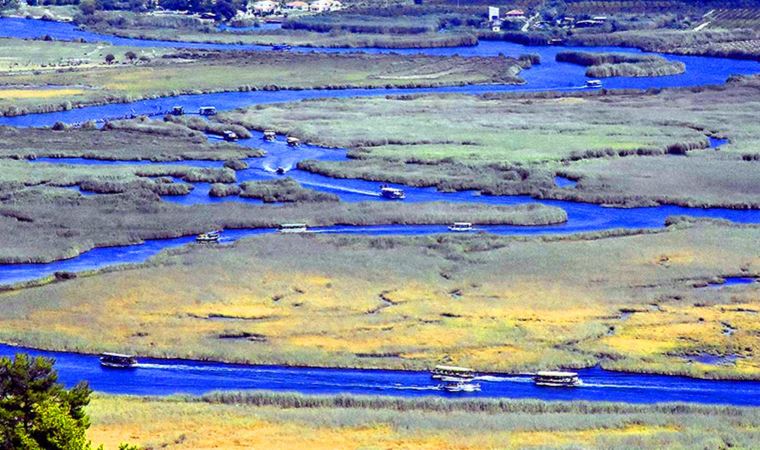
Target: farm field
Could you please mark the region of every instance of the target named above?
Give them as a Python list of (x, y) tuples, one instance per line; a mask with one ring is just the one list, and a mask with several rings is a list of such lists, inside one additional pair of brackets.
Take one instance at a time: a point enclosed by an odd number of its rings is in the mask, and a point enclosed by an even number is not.
[(580, 403), (546, 403), (526, 401), (445, 401), (430, 399), (393, 401), (363, 397), (310, 397), (286, 394), (241, 394), (209, 395), (202, 398), (149, 398), (97, 396), (88, 409), (93, 421), (87, 436), (95, 443), (104, 443), (107, 450), (115, 449), (124, 440), (149, 448), (188, 449), (243, 449), (265, 447), (276, 441), (282, 449), (313, 449), (389, 447), (480, 449), (485, 448), (566, 448), (576, 446), (587, 448), (688, 448), (728, 445), (738, 448), (750, 448), (756, 441), (760, 419), (753, 409), (675, 405), (637, 406), (617, 404), (591, 405)]
[[(256, 129), (272, 128), (315, 143), (349, 148), (349, 162), (302, 162), (301, 168), (336, 177), (352, 177), (399, 182), (419, 186), (432, 185), (444, 189), (478, 189), (497, 194), (527, 193), (538, 196), (630, 205), (669, 203), (684, 205), (742, 207), (759, 204), (756, 186), (758, 129), (754, 111), (760, 106), (760, 92), (757, 78), (736, 79), (725, 87), (690, 90), (595, 94), (498, 94), (479, 96), (440, 95), (307, 101), (261, 106), (225, 113), (220, 120)], [(573, 191), (556, 189), (551, 178), (554, 173), (566, 174), (582, 182)], [(729, 138), (729, 142), (717, 150), (708, 147), (708, 136)], [(643, 175), (644, 165), (652, 176), (644, 183), (637, 183), (634, 177)], [(616, 171), (603, 174), (592, 169), (605, 164)], [(687, 192), (673, 182), (676, 178), (691, 186)], [(325, 117), (319, 121), (305, 120), (320, 111)], [(729, 167), (733, 174), (730, 179), (722, 176)]]
[[(723, 223), (682, 221), (660, 232), (610, 232), (562, 237), (513, 238), (493, 236), (368, 237), (265, 235), (218, 247), (191, 246), (166, 252), (139, 266), (97, 273), (66, 281), (1, 293), (0, 341), (50, 349), (92, 352), (120, 350), (143, 355), (293, 365), (423, 369), (444, 361), (489, 371), (521, 372), (554, 367), (584, 367), (600, 364), (605, 368), (711, 377), (760, 378), (757, 335), (758, 283), (705, 289), (708, 282), (731, 276), (760, 277), (756, 243), (760, 228)], [(731, 356), (731, 364), (699, 362), (698, 355)]]

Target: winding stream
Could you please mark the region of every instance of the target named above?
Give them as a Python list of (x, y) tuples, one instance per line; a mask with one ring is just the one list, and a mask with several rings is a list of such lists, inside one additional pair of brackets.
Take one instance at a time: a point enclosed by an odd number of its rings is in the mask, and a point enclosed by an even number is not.
[[(117, 372), (101, 369), (94, 356), (23, 349), (32, 353), (55, 357), (62, 381), (68, 384), (87, 378), (99, 392), (163, 395), (178, 392), (197, 394), (219, 389), (266, 389), (318, 393), (352, 393), (415, 396), (422, 395), (450, 395), (439, 390), (426, 373), (366, 370), (307, 369), (272, 366), (246, 366), (188, 361), (144, 360), (137, 370)], [(74, 123), (120, 117), (131, 114), (159, 115), (178, 104), (191, 111), (210, 104), (221, 110), (275, 102), (290, 102), (313, 98), (330, 98), (415, 93), (453, 93), (476, 94), (489, 92), (567, 90), (579, 89), (586, 80), (583, 67), (554, 62), (555, 53), (568, 47), (528, 47), (505, 42), (484, 42), (474, 47), (409, 50), (393, 52), (472, 56), (540, 54), (544, 63), (523, 72), (527, 85), (491, 85), (413, 89), (366, 89), (239, 92), (182, 96), (84, 108), (61, 112), (0, 118), (0, 124), (20, 127), (49, 126), (58, 121)], [(705, 381), (679, 377), (615, 373), (595, 368), (581, 371), (584, 387), (569, 390), (536, 388), (527, 377), (483, 377), (483, 391), (475, 396), (568, 400), (572, 399), (639, 402), (682, 401), (760, 406), (760, 382)], [(432, 188), (404, 187), (408, 202), (443, 201), (509, 205), (537, 202), (566, 209), (569, 219), (566, 224), (540, 227), (482, 226), (481, 231), (510, 235), (527, 234), (570, 233), (616, 229), (661, 228), (667, 216), (684, 215), (725, 219), (740, 223), (760, 223), (760, 211), (685, 208), (673, 206), (624, 209), (581, 203), (535, 199), (525, 196), (482, 196), (475, 192), (441, 193)], [(336, 194), (344, 202), (385, 201), (377, 195), (380, 183), (353, 179), (335, 179), (294, 169), (302, 159), (345, 160), (346, 150), (304, 145), (296, 151), (286, 146), (281, 136), (274, 142), (264, 142), (258, 132), (252, 138), (238, 143), (265, 149), (266, 157), (247, 159), (251, 168), (237, 172), (238, 182), (273, 179), (275, 167), (289, 168), (287, 174), (306, 187)], [(84, 271), (118, 264), (142, 262), (165, 249), (191, 243), (193, 237), (149, 241), (136, 245), (95, 249), (71, 259), (47, 264), (0, 265), (0, 285), (30, 280), (50, 275), (57, 271)], [(721, 84), (729, 75), (760, 73), (760, 63), (712, 58), (662, 55), (686, 63), (687, 74), (654, 78), (606, 78), (605, 88), (643, 88)], [(56, 39), (104, 41), (119, 45), (248, 50), (269, 50), (263, 46), (215, 45), (125, 39), (81, 31), (69, 24), (20, 19), (0, 19), (0, 37), (34, 38), (49, 35)], [(367, 227), (325, 227), (312, 230), (320, 233), (391, 234), (428, 234), (446, 232), (445, 225), (415, 226), (380, 225)], [(187, 204), (233, 201), (260, 202), (233, 197), (218, 199), (208, 197), (208, 183), (195, 183), (195, 190), (187, 196), (165, 197), (165, 201)], [(130, 161), (103, 161), (74, 158), (50, 159), (41, 157), (36, 164), (136, 165), (153, 163)], [(225, 230), (223, 243), (275, 230)], [(170, 164), (220, 168), (221, 161), (181, 161)], [(298, 48), (294, 51), (349, 52), (358, 49), (322, 49)], [(20, 348), (0, 345), (0, 355), (11, 355)], [(638, 50), (597, 48), (593, 51), (631, 51)], [(566, 190), (574, 187), (565, 180), (557, 180)], [(381, 49), (360, 49), (369, 52), (389, 52)], [(711, 139), (713, 147), (725, 142)]]

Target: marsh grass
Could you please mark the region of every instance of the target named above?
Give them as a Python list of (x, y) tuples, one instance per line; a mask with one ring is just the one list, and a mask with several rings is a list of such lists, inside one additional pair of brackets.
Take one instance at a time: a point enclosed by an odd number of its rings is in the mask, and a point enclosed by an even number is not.
[[(190, 246), (165, 252), (142, 265), (109, 270), (36, 287), (18, 288), (0, 294), (4, 315), (0, 320), (0, 340), (51, 349), (96, 352), (120, 350), (150, 356), (312, 366), (423, 369), (445, 361), (488, 371), (518, 372), (559, 367), (586, 367), (594, 365), (715, 378), (757, 378), (760, 373), (756, 335), (757, 284), (718, 290), (694, 289), (695, 285), (729, 274), (760, 276), (753, 262), (758, 227), (711, 222), (673, 220), (667, 231), (600, 233), (586, 235), (510, 238), (490, 235), (405, 237), (358, 237), (319, 235), (264, 235), (239, 241), (229, 246)], [(688, 362), (682, 355), (702, 353), (740, 355), (735, 365), (721, 366)], [(301, 208), (278, 207), (281, 221), (305, 221), (284, 212), (305, 211)], [(218, 338), (222, 335), (260, 335), (260, 340)], [(737, 330), (729, 337), (721, 323), (729, 323)], [(369, 215), (354, 208), (358, 218)]]
[(279, 448), (363, 448), (368, 446), (444, 448), (560, 448), (580, 446), (584, 448), (685, 448), (725, 446), (752, 448), (760, 438), (755, 430), (759, 419), (754, 409), (676, 404), (648, 405), (492, 400), (401, 399), (354, 396), (308, 396), (293, 394), (240, 392), (191, 397), (151, 398), (96, 396), (88, 410), (94, 421), (89, 435), (94, 441), (109, 444), (126, 432), (142, 445), (178, 448), (248, 448), (275, 442)]

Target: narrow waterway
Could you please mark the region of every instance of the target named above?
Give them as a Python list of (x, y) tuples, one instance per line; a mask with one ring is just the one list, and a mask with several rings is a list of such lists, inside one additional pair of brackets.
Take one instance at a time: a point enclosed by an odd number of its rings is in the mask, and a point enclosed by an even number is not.
[(180, 360), (141, 359), (138, 367), (129, 370), (107, 369), (101, 367), (96, 356), (61, 352), (50, 352), (0, 345), (0, 356), (11, 356), (20, 351), (55, 359), (60, 381), (70, 386), (81, 380), (88, 380), (93, 389), (104, 393), (139, 395), (202, 394), (218, 390), (263, 390), (312, 394), (334, 394), (383, 395), (407, 397), (436, 396), (451, 398), (539, 398), (545, 400), (577, 400), (640, 403), (687, 402), (744, 406), (760, 406), (760, 382), (747, 382), (702, 380), (683, 377), (635, 374), (606, 371), (597, 367), (578, 371), (583, 384), (575, 388), (550, 388), (534, 386), (530, 375), (484, 375), (477, 378), (482, 391), (463, 395), (443, 391), (427, 372), (376, 370), (304, 368), (277, 366), (255, 366)]

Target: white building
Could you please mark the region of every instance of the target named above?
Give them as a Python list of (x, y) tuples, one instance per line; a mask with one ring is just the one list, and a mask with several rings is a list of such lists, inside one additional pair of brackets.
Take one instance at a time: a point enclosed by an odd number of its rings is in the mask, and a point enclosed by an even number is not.
[(497, 7), (488, 6), (488, 21), (493, 22), (500, 19), (500, 9)]
[(337, 0), (316, 0), (310, 4), (309, 10), (313, 12), (318, 12), (318, 13), (330, 11), (336, 11), (344, 8), (341, 2)]
[(249, 5), (249, 10), (258, 15), (265, 15), (272, 14), (277, 11), (279, 7), (279, 3), (269, 0), (261, 0), (253, 3)]

